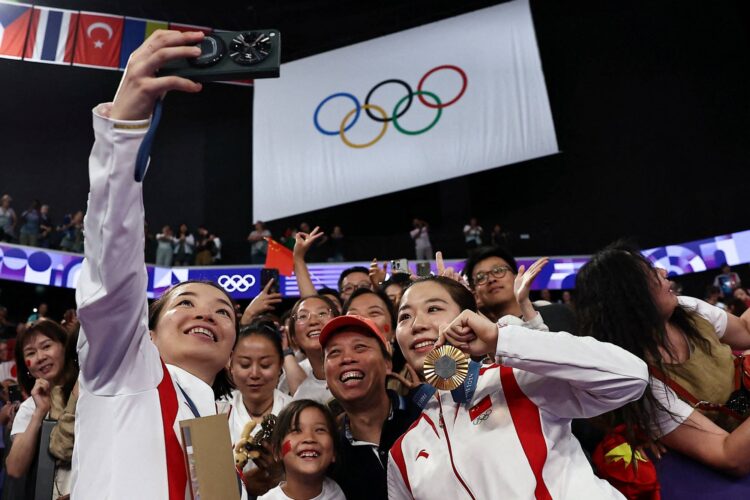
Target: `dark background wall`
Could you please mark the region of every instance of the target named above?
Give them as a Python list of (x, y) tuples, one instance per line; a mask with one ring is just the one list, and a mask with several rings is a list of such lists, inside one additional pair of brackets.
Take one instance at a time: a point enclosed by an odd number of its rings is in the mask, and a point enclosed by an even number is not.
[[(720, 2), (676, 1), (531, 1), (532, 8), (561, 154), (273, 222), (275, 232), (303, 220), (329, 228), (338, 223), (354, 242), (353, 258), (408, 256), (411, 244), (405, 234), (414, 215), (431, 221), (437, 245), (457, 256), (461, 254), (461, 225), (474, 214), (486, 225), (498, 221), (516, 233), (529, 233), (531, 240), (516, 243), (516, 254), (586, 254), (621, 236), (633, 236), (645, 246), (675, 243), (750, 228), (744, 206), (747, 193), (750, 120), (748, 109), (748, 6), (740, 0)], [(212, 83), (199, 96), (169, 95), (165, 105), (165, 116), (153, 149), (152, 166), (145, 184), (146, 215), (153, 232), (166, 223), (206, 223), (224, 238), (230, 260), (242, 259), (247, 251), (244, 240), (251, 225), (252, 89)], [(54, 217), (84, 207), (87, 193), (86, 162), (91, 145), (90, 108), (113, 97), (120, 72), (0, 60), (0, 191), (12, 193), (18, 211), (36, 197), (51, 204)], [(45, 5), (155, 18), (231, 29), (274, 26), (283, 32), (283, 60), (288, 61), (498, 2), (398, 1), (374, 2), (294, 1), (224, 2), (195, 6), (182, 2), (70, 1), (39, 2)], [(283, 186), (267, 186), (280, 194), (284, 195)]]

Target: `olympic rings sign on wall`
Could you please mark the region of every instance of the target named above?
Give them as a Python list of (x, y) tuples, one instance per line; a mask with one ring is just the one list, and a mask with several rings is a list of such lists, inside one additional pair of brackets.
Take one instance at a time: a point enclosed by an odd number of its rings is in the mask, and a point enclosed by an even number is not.
[[(351, 93), (342, 92), (331, 94), (319, 103), (313, 115), (314, 126), (322, 134), (329, 136), (340, 136), (343, 143), (352, 148), (367, 148), (378, 142), (386, 133), (389, 121), (393, 123), (394, 128), (405, 135), (420, 135), (432, 129), (437, 123), (441, 117), (443, 109), (457, 102), (465, 93), (468, 81), (466, 74), (460, 67), (453, 65), (442, 65), (431, 69), (422, 76), (415, 92), (407, 82), (399, 79), (389, 79), (382, 81), (373, 87), (368, 93), (363, 104)], [(444, 102), (434, 93), (423, 89), (424, 84), (428, 77), (439, 70), (452, 70), (458, 73), (462, 80), (461, 88), (457, 95), (448, 101)], [(345, 98), (351, 100), (354, 105), (353, 109), (344, 116), (337, 130), (326, 130), (319, 124), (319, 114), (324, 105), (336, 98)], [(433, 120), (424, 128), (416, 130), (407, 130), (397, 121), (411, 108), (415, 95), (423, 106), (437, 110)], [(353, 143), (346, 137), (346, 133), (358, 122), (363, 110), (370, 119), (383, 124), (375, 138), (365, 143)], [(407, 93), (396, 103), (390, 116), (382, 107), (370, 102), (373, 95), (379, 88), (388, 84), (394, 84), (402, 86)]]
[(223, 275), (219, 277), (217, 281), (220, 286), (230, 293), (235, 291), (240, 292), (244, 292), (250, 289), (255, 283), (255, 277), (250, 274), (241, 275), (237, 274), (232, 275)]

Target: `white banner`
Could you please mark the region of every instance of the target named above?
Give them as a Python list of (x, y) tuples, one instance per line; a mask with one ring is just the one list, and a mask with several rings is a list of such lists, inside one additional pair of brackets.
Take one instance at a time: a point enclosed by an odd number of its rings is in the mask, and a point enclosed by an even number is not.
[(279, 79), (255, 80), (253, 140), (253, 218), (271, 220), (379, 195), (556, 153), (558, 148), (528, 2), (517, 0), (285, 64)]

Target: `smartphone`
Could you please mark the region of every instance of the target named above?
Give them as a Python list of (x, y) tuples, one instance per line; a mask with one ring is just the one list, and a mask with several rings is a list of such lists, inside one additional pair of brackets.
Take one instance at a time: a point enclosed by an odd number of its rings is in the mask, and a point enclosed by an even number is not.
[(420, 262), (418, 263), (417, 264), (417, 276), (422, 277), (431, 276), (432, 272), (431, 271), (431, 266), (430, 262)]
[(408, 260), (404, 258), (400, 259), (390, 261), (391, 265), (391, 274), (400, 273), (405, 273), (409, 274), (410, 272), (408, 265)]
[(275, 268), (263, 268), (261, 271), (261, 289), (264, 289), (265, 287), (271, 279), (275, 280), (269, 289), (269, 293), (279, 293), (280, 288), (279, 277), (279, 270)]
[(21, 402), (23, 399), (22, 393), (18, 384), (8, 385), (8, 397), (10, 402)]

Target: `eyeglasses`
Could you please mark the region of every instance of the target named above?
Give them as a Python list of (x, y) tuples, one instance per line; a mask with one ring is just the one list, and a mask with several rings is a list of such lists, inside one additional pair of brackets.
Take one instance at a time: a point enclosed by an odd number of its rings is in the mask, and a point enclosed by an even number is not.
[(362, 281), (362, 282), (355, 284), (349, 284), (343, 287), (342, 292), (348, 294), (352, 293), (356, 290), (362, 288), (370, 288), (372, 284), (368, 281)]
[(498, 265), (494, 266), (487, 272), (482, 271), (477, 273), (474, 277), (473, 281), (475, 285), (484, 285), (488, 280), (490, 274), (496, 278), (500, 279), (504, 277), (511, 268), (507, 266)]
[(312, 317), (316, 316), (321, 321), (331, 317), (332, 312), (331, 309), (327, 309), (316, 313), (312, 313), (304, 310), (297, 313), (292, 316), (292, 319), (298, 324), (304, 324), (308, 322)]

